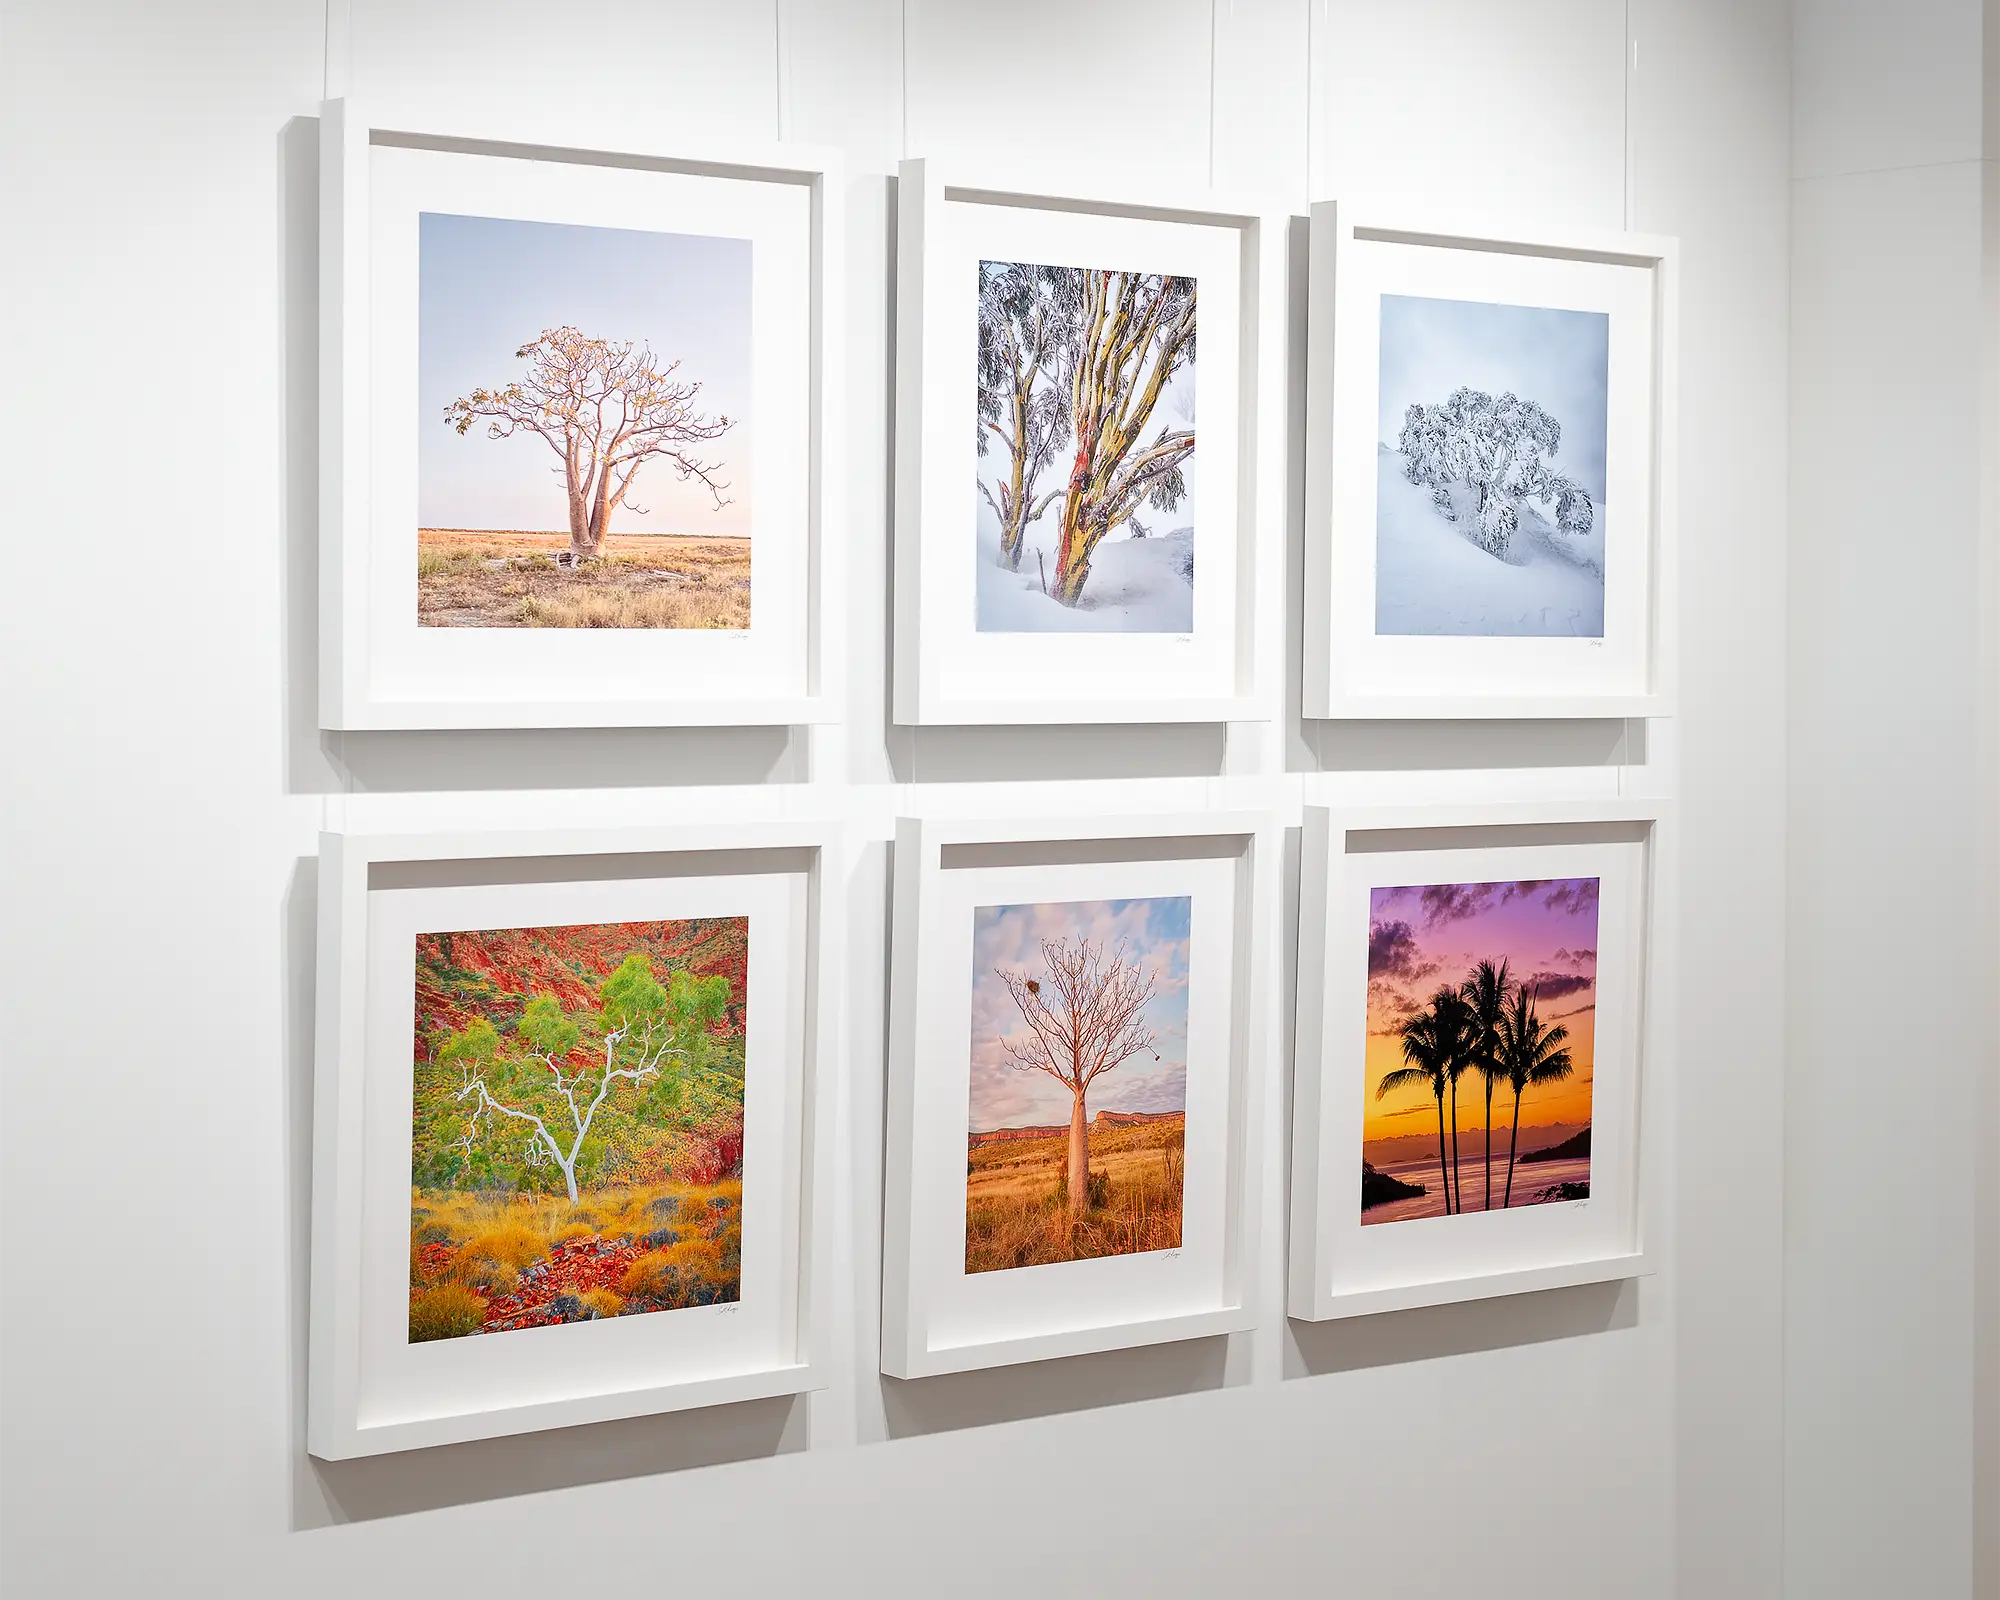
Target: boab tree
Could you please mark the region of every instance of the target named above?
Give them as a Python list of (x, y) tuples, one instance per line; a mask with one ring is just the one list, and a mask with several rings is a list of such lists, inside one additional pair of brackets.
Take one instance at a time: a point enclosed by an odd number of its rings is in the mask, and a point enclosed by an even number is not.
[(662, 365), (647, 345), (587, 338), (573, 326), (547, 329), (515, 353), (530, 364), (526, 375), (498, 390), (479, 388), (445, 407), (445, 421), (462, 436), (480, 418), (488, 421), (487, 437), (501, 440), (522, 431), (540, 436), (560, 459), (568, 506), (571, 563), (598, 556), (613, 514), (626, 503), (642, 465), (656, 457), (663, 458), (682, 480), (696, 479), (708, 489), (718, 508), (727, 504), (719, 463), (701, 459), (690, 447), (722, 437), (734, 424), (727, 416), (709, 416), (698, 410), (699, 381), (677, 380), (678, 360)]
[(562, 1171), (571, 1202), (578, 1198), (578, 1168), (593, 1124), (618, 1081), (639, 1083), (658, 1078), (669, 1059), (697, 1063), (705, 1056), (708, 1033), (724, 1016), (731, 990), (727, 977), (673, 972), (664, 986), (654, 976), (649, 958), (635, 951), (600, 985), (598, 1009), (572, 1017), (548, 994), (530, 999), (507, 1042), (486, 1018), (478, 1017), (440, 1044), (438, 1061), (459, 1067), (463, 1079), (455, 1100), (471, 1106), (457, 1142), (469, 1155), (476, 1142), (493, 1136), (495, 1117), (522, 1125), (527, 1133), (526, 1160), (531, 1168), (551, 1162)]
[(978, 454), (983, 458), (996, 440), (1007, 449), (1007, 468), (996, 493), (980, 478), (979, 489), (1000, 521), (1002, 559), (1011, 571), (1019, 568), (1024, 532), (1064, 491), (1037, 494), (1039, 482), (1069, 424), (1067, 388), (1053, 377), (1075, 337), (1078, 299), (1069, 282), (1076, 275), (1067, 269), (1022, 263), (981, 261), (979, 271), (978, 330)]
[(1504, 555), (1519, 521), (1519, 512), (1531, 500), (1551, 506), (1559, 531), (1575, 536), (1591, 532), (1595, 510), (1587, 492), (1552, 465), (1562, 437), (1560, 423), (1538, 404), (1506, 392), (1497, 397), (1462, 385), (1441, 405), (1410, 404), (1399, 437), (1404, 476), (1413, 484), (1431, 489), (1432, 504), (1448, 520), (1458, 520), (1450, 487), (1461, 482), (1472, 492), (1473, 542), (1495, 556)]
[(1043, 939), (1039, 942), (1047, 976), (1038, 978), (1025, 971), (996, 969), (1030, 1030), (1026, 1039), (1003, 1038), (1002, 1046), (1017, 1067), (1049, 1074), (1072, 1092), (1066, 1168), (1066, 1206), (1073, 1217), (1086, 1207), (1088, 1190), (1088, 1089), (1096, 1079), (1142, 1051), (1152, 1051), (1157, 1040), (1140, 1015), (1156, 992), (1156, 975), (1127, 958), (1125, 941), (1110, 949), (1095, 940)]
[(1076, 296), (1076, 334), (1068, 356), (1069, 411), (1077, 447), (1065, 494), (1053, 597), (1072, 608), (1080, 602), (1096, 546), (1148, 504), (1166, 512), (1177, 508), (1187, 492), (1181, 466), (1194, 450), (1195, 430), (1164, 425), (1150, 443), (1141, 442), (1161, 395), (1175, 373), (1196, 360), (1196, 286), (1193, 278), (1086, 269), (1066, 275)]

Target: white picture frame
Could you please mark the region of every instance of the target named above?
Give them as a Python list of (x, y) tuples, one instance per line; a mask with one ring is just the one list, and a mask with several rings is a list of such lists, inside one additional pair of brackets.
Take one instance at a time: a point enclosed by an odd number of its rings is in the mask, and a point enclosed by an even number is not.
[[(602, 127), (523, 112), (469, 128), (417, 109), (332, 99), (321, 108), (320, 726), (331, 730), (652, 726), (807, 725), (836, 719), (842, 663), (844, 320), (842, 293), (844, 207), (839, 156), (803, 146), (634, 149), (630, 120), (609, 112)], [(752, 311), (754, 532), (751, 621), (747, 628), (422, 627), (417, 620), (417, 218), (426, 211), (655, 231), (745, 234), (756, 249)]]
[[(1660, 1218), (1662, 1165), (1655, 1150), (1662, 1111), (1664, 976), (1661, 851), (1670, 809), (1659, 799), (1610, 799), (1473, 806), (1305, 807), (1303, 823), (1294, 1078), (1288, 1314), (1299, 1321), (1324, 1321), (1647, 1275), (1655, 1269), (1647, 1239)], [(1365, 1055), (1371, 964), (1370, 892), (1393, 883), (1467, 884), (1504, 878), (1530, 866), (1552, 878), (1586, 870), (1601, 882), (1594, 966), (1589, 1199), (1503, 1208), (1469, 1207), (1463, 1216), (1412, 1216), (1380, 1226), (1362, 1224), (1363, 1113), (1368, 1077)]]
[[(837, 823), (772, 821), (741, 824), (528, 831), (322, 834), (320, 866), (307, 1448), (315, 1458), (334, 1460), (808, 1392), (828, 1383), (833, 1146), (839, 1067), (839, 947), (845, 867)], [(407, 978), (412, 928), (560, 924), (740, 914), (751, 916), (751, 1047), (776, 1071), (758, 1082), (760, 1058), (752, 1053), (746, 1098), (744, 1285), (737, 1303), (418, 1344), (408, 1340), (410, 1064)], [(519, 923), (420, 920), (498, 904), (521, 906)], [(770, 1154), (753, 1177), (748, 1161), (762, 1128)], [(753, 1235), (749, 1206), (761, 1199), (765, 1216)], [(752, 1286), (751, 1250), (763, 1254)]]
[[(1199, 190), (1158, 198), (1043, 189), (916, 158), (901, 163), (898, 191), (894, 715), (901, 724), (977, 724), (1259, 721), (1274, 717), (1282, 643), (1287, 392), (1285, 342), (1289, 215), (1280, 206)], [(1112, 264), (1137, 270), (1133, 255), (1220, 285), (1229, 313), (1203, 325), (1202, 414), (1221, 413), (1197, 454), (1192, 621), (1190, 631), (980, 631), (976, 422), (977, 271), (981, 259), (1010, 259), (1073, 267)], [(1061, 461), (1043, 479), (1061, 485)]]
[[(1281, 835), (1266, 812), (1123, 817), (1072, 816), (999, 820), (901, 819), (896, 841), (881, 1371), (908, 1379), (1247, 1330), (1254, 1322), (1259, 1185), (1255, 1182), (1267, 1037), (1264, 1000)], [(1121, 897), (1190, 895), (1186, 1185), (1180, 1248), (976, 1272), (966, 1272), (968, 1094), (975, 909), (1016, 902)]]
[[(1526, 231), (1457, 218), (1383, 212), (1329, 199), (1312, 205), (1307, 372), (1307, 508), (1302, 712), (1314, 719), (1632, 717), (1671, 715), (1675, 684), (1678, 245), (1673, 239), (1616, 231), (1577, 229)], [(1595, 636), (1554, 634), (1502, 637), (1467, 622), (1457, 634), (1405, 622), (1378, 633), (1378, 493), (1389, 492), (1378, 408), (1385, 404), (1380, 353), (1384, 295), (1604, 313), (1608, 320), (1604, 477), (1595, 512), (1603, 545)]]

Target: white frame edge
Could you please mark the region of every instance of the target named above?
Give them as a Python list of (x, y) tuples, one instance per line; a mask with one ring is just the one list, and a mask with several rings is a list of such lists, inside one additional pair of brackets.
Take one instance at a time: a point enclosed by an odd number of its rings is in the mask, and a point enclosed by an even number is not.
[[(1278, 892), (1283, 833), (1271, 812), (1245, 811), (1092, 817), (1080, 814), (1006, 820), (899, 817), (895, 839), (889, 1075), (886, 1125), (880, 1371), (904, 1380), (1248, 1331), (1256, 1326), (1260, 1207), (1259, 1147), (1270, 1042), (1265, 991), (1273, 965), (1270, 909)], [(942, 850), (953, 845), (1240, 837), (1248, 858), (1239, 881), (1237, 916), (1250, 935), (1231, 1020), (1231, 1128), (1225, 1264), (1226, 1305), (1209, 1310), (933, 1348), (926, 1343), (925, 1310), (912, 1294), (912, 1182), (916, 1151), (912, 1101), (923, 886), (942, 866)]]
[[(1665, 1224), (1665, 1176), (1658, 1150), (1666, 1110), (1668, 965), (1672, 928), (1664, 862), (1671, 847), (1672, 804), (1660, 798), (1610, 797), (1601, 799), (1496, 804), (1352, 807), (1307, 803), (1303, 816), (1293, 1079), (1290, 1226), (1287, 1260), (1287, 1316), (1295, 1321), (1318, 1322), (1652, 1275), (1658, 1269), (1654, 1241)], [(1638, 1164), (1632, 1250), (1540, 1266), (1345, 1292), (1332, 1292), (1333, 1247), (1329, 1239), (1329, 1207), (1342, 1202), (1340, 1183), (1329, 1170), (1341, 1157), (1325, 1141), (1323, 1096), (1328, 1052), (1323, 1000), (1328, 984), (1327, 904), (1333, 863), (1344, 856), (1347, 833), (1606, 824), (1644, 824), (1648, 828), (1637, 1075)]]
[[(1306, 507), (1302, 716), (1309, 720), (1608, 718), (1672, 716), (1678, 702), (1678, 628), (1679, 244), (1673, 237), (1601, 229), (1526, 230), (1476, 218), (1394, 213), (1328, 198), (1311, 203), (1306, 424)], [(1650, 269), (1654, 288), (1652, 529), (1649, 542), (1648, 691), (1618, 695), (1477, 694), (1355, 695), (1342, 688), (1332, 603), (1334, 366), (1335, 292), (1342, 251), (1357, 231), (1406, 241), (1519, 254), (1605, 261)]]
[[(319, 724), (326, 730), (815, 725), (840, 719), (845, 665), (845, 446), (845, 207), (843, 157), (835, 150), (799, 145), (732, 144), (708, 150), (677, 141), (671, 150), (638, 153), (611, 139), (594, 141), (569, 118), (545, 126), (530, 115), (469, 131), (414, 108), (389, 108), (348, 98), (322, 102), (320, 155), (320, 257)], [(807, 581), (808, 650), (806, 692), (795, 696), (609, 701), (440, 700), (385, 698), (370, 691), (366, 593), (368, 542), (368, 148), (377, 131), (525, 155), (547, 150), (619, 164), (809, 184), (813, 193), (811, 463), (807, 491), (812, 572)], [(346, 523), (350, 508), (360, 520), (354, 531)]]
[[(309, 1326), (307, 1454), (321, 1460), (338, 1460), (816, 1391), (830, 1385), (833, 1332), (830, 1232), (835, 1211), (837, 1108), (844, 1062), (839, 954), (848, 863), (842, 824), (787, 820), (683, 827), (405, 833), (326, 832), (321, 835)], [(375, 862), (605, 855), (659, 855), (716, 852), (812, 851), (807, 939), (801, 1172), (796, 1348), (804, 1358), (758, 1371), (367, 1427), (358, 1427), (360, 1231), (368, 872)]]
[[(900, 162), (898, 179), (895, 413), (893, 720), (900, 725), (979, 725), (1254, 722), (1277, 718), (1282, 645), (1288, 454), (1287, 326), (1290, 210), (1268, 201), (1203, 189), (1175, 195), (1042, 188), (1031, 181), (1001, 182), (997, 173), (970, 174), (921, 156)], [(1051, 209), (1096, 210), (1235, 225), (1255, 245), (1256, 269), (1243, 285), (1256, 330), (1243, 341), (1255, 378), (1244, 386), (1239, 418), (1243, 486), (1254, 510), (1242, 527), (1249, 544), (1237, 554), (1249, 591), (1238, 599), (1236, 694), (1219, 696), (1107, 696), (1070, 701), (1019, 696), (949, 697), (926, 686), (922, 669), (922, 522), (926, 218), (945, 205), (947, 190)]]

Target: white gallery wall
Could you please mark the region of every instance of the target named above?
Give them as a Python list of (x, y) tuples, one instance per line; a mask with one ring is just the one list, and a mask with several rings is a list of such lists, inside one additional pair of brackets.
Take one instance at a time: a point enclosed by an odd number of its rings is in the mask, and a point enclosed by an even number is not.
[[(10, 535), (0, 880), (0, 1191), (9, 1225), (0, 1314), (0, 1557), (18, 1595), (537, 1595), (595, 1589), (890, 1596), (1251, 1594), (1725, 1597), (1779, 1594), (1785, 1560), (1783, 1302), (1786, 946), (1812, 930), (1786, 886), (1787, 740), (1818, 734), (1786, 709), (1792, 22), (1783, 0), (764, 0), (599, 4), (274, 0), (12, 4), (0, 26), (0, 315), (17, 380), (0, 386), (0, 523)], [(1535, 222), (1628, 226), (1682, 237), (1681, 708), (1671, 723), (1301, 725), (1215, 729), (902, 730), (886, 724), (894, 164), (905, 154), (947, 155), (1050, 176), (1252, 188), (1296, 209), (1333, 191)], [(1649, 787), (1679, 794), (1670, 1118), (1647, 1136), (1673, 1176), (1654, 1278), (1317, 1329), (1285, 1323), (1280, 1287), (1285, 1097), (1267, 1101), (1263, 1326), (1239, 1337), (907, 1385), (876, 1375), (888, 838), (898, 808), (1299, 803), (1309, 783), (1386, 798)], [(838, 1376), (824, 1395), (333, 1466), (302, 1453), (315, 834), (330, 821), (418, 826), (671, 818), (719, 803), (739, 815), (828, 807), (853, 818)], [(841, 146), (848, 158), (850, 684), (845, 726), (822, 730), (321, 735), (314, 724), (317, 106), (328, 91), (479, 113), (520, 100), (622, 108), (639, 143), (774, 136)], [(1293, 504), (1289, 676), (1296, 684), (1301, 505)]]
[(1801, 0), (1795, 15), (1791, 588), (1785, 1380), (1786, 1594), (1802, 1598), (2000, 1593), (2000, 1387), (1996, 1387), (2000, 1230), (2000, 947), (1994, 917), (2000, 798), (1993, 767), (2000, 685), (1994, 473), (2000, 472), (2000, 182), (2000, 7), (1981, 0), (1908, 0), (1893, 7)]

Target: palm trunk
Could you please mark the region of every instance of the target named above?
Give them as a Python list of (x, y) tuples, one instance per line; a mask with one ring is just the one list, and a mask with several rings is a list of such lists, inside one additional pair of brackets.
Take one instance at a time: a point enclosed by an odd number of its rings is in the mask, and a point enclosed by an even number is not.
[(1462, 1187), (1456, 1106), (1456, 1078), (1451, 1080), (1451, 1139), (1452, 1183), (1456, 1208), (1459, 1213), (1463, 1214)]
[(1447, 1216), (1453, 1213), (1451, 1193), (1446, 1157), (1443, 1095), (1441, 1091), (1435, 1096), (1437, 1106), (1441, 1189), (1442, 1189)]
[(1489, 1076), (1486, 1080), (1485, 1105), (1484, 1200), (1483, 1209), (1491, 1211), (1491, 1107), (1493, 1091), (1492, 1081)]
[(1068, 1211), (1073, 1218), (1086, 1209), (1088, 1193), (1088, 1155), (1086, 1102), (1084, 1090), (1073, 1090), (1073, 1107), (1069, 1130), (1066, 1177)]
[(1512, 1129), (1510, 1137), (1505, 1195), (1503, 1197), (1503, 1209), (1511, 1207), (1511, 1183), (1514, 1171), (1515, 1155), (1518, 1139), (1518, 1117), (1521, 1091), (1517, 1088), (1515, 1092)]

